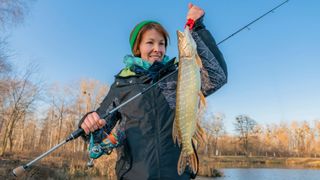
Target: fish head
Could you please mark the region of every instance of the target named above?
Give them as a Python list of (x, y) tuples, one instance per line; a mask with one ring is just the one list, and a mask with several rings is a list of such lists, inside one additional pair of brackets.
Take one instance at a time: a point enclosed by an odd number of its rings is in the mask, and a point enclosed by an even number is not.
[(192, 36), (188, 27), (186, 27), (184, 31), (185, 32), (177, 31), (178, 42), (179, 56), (180, 58), (185, 57), (189, 58), (195, 55), (197, 51), (196, 50), (196, 44)]

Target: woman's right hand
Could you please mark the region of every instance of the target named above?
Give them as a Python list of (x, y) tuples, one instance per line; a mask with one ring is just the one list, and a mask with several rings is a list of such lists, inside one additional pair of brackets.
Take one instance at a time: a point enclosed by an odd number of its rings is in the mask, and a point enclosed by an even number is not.
[(192, 4), (193, 3), (189, 3), (188, 6), (189, 12), (188, 10), (187, 16), (187, 20), (190, 19), (194, 20), (195, 21), (197, 20), (205, 14), (203, 13), (205, 13), (203, 9), (197, 6)]
[(90, 134), (88, 133), (93, 132), (98, 129), (102, 128), (106, 124), (105, 120), (100, 118), (98, 114), (95, 112), (91, 112), (93, 113), (88, 114), (84, 120), (80, 127), (84, 130), (86, 134)]

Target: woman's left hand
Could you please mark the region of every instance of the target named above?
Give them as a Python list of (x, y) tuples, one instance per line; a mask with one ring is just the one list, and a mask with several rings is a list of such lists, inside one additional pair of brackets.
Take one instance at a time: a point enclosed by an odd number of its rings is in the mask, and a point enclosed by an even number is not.
[(204, 10), (199, 7), (194, 5), (191, 3), (189, 3), (188, 6), (189, 10), (187, 16), (187, 20), (190, 19), (194, 20), (195, 21), (197, 20), (204, 15), (205, 11), (204, 13)]

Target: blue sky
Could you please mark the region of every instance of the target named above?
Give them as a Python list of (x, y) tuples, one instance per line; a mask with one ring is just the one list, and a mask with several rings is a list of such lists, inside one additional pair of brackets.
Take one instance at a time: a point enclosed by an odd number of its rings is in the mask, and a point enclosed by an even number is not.
[[(131, 29), (141, 20), (150, 19), (158, 21), (166, 27), (171, 37), (167, 53), (171, 57), (177, 56), (176, 30), (182, 30), (185, 22), (188, 2), (192, 2), (206, 11), (205, 24), (218, 42), (251, 21), (283, 1), (279, 0), (263, 0), (230, 1), (206, 0), (188, 1), (184, 0), (174, 1), (170, 0), (154, 1), (109, 1), (98, 0), (94, 1), (76, 0), (47, 0), (35, 2), (23, 25), (13, 29), (7, 33), (9, 37), (10, 48), (16, 54), (12, 60), (18, 67), (23, 68), (30, 62), (34, 62), (39, 65), (41, 77), (49, 83), (56, 82), (66, 84), (85, 78), (98, 80), (104, 83), (111, 84), (114, 76), (123, 67), (122, 58), (130, 52), (128, 40)], [(245, 30), (219, 46), (228, 64), (229, 78), (229, 83), (208, 98), (208, 111), (214, 113), (221, 112), (225, 114), (227, 130), (232, 131), (232, 122), (237, 114), (247, 114), (261, 124), (308, 120), (320, 119), (320, 71), (320, 34), (320, 1), (312, 0), (305, 1), (291, 0), (273, 13), (267, 16), (250, 27), (250, 30)]]

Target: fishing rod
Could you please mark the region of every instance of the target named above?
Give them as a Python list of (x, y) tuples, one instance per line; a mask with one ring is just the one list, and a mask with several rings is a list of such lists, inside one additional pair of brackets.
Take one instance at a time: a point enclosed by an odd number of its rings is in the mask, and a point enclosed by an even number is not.
[[(30, 166), (40, 160), (54, 151), (68, 142), (73, 140), (79, 137), (85, 133), (83, 129), (81, 128), (80, 128), (70, 134), (67, 138), (60, 143), (50, 149), (46, 152), (36, 158), (28, 163), (24, 165), (20, 166), (16, 168), (12, 171), (13, 175), (17, 177), (24, 173)], [(104, 115), (102, 115), (101, 119), (105, 119), (112, 114), (127, 104), (157, 85), (157, 84), (166, 79), (177, 72), (179, 68), (176, 68), (176, 69), (165, 76), (158, 81), (154, 82), (153, 84), (148, 87), (144, 89), (139, 93), (122, 103)], [(251, 25), (281, 6), (289, 1), (290, 0), (286, 0), (280, 4), (270, 10), (241, 28), (224, 39), (217, 43), (217, 45), (219, 45), (240, 32)]]
[(238, 30), (230, 35), (224, 39), (222, 40), (218, 43), (216, 44), (218, 45), (222, 43), (232, 37), (237, 34), (243, 30), (247, 28), (251, 25), (263, 18), (265, 16), (272, 12), (274, 12), (276, 9), (289, 2), (289, 0), (287, 0), (285, 1), (273, 8), (267, 12), (263, 14), (249, 23)]

